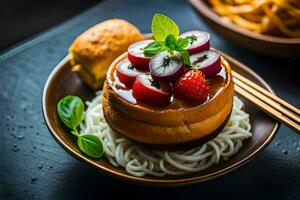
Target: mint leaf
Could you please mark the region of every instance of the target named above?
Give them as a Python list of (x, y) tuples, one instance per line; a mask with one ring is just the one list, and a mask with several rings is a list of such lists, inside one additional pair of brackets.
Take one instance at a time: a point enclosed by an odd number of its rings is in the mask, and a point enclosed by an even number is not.
[(165, 41), (166, 37), (171, 34), (172, 34), (176, 37), (174, 38), (178, 38), (179, 34), (179, 29), (177, 25), (173, 20), (166, 16), (162, 14), (156, 13), (158, 14), (155, 14), (152, 20), (152, 22), (151, 29), (154, 36), (155, 40), (160, 41)]
[(144, 52), (143, 53), (147, 56), (151, 56), (156, 54), (164, 50), (165, 48), (164, 49), (164, 45), (163, 43), (158, 41), (155, 41), (149, 44), (144, 48)]
[(165, 45), (171, 50), (175, 50), (176, 46), (176, 39), (174, 35), (173, 34), (169, 34), (166, 38), (165, 41)]
[(182, 49), (177, 51), (181, 56), (185, 65), (189, 65), (190, 67), (191, 63), (190, 60), (190, 56), (187, 50), (186, 49)]
[(190, 45), (191, 44), (193, 44), (196, 40), (197, 42), (197, 37), (194, 35), (190, 36), (185, 37), (189, 40)]
[(70, 96), (65, 96), (65, 97), (61, 99), (57, 105), (57, 112), (59, 117), (63, 122), (63, 123), (71, 129), (76, 129), (83, 119), (84, 104), (80, 98), (76, 96), (74, 96), (68, 95)]
[(78, 97), (76, 96), (72, 96), (68, 95), (70, 96), (66, 96), (60, 100), (57, 106), (57, 110), (59, 118), (60, 118), (65, 125), (72, 129), (71, 133), (75, 136), (77, 137), (77, 143), (81, 151), (82, 151), (89, 156), (95, 158), (100, 158), (103, 154), (104, 153), (103, 146), (101, 141), (97, 136), (89, 134), (84, 135), (80, 135), (77, 130), (78, 125), (80, 124), (83, 119), (84, 111), (84, 104), (82, 100)]
[(99, 158), (103, 155), (104, 151), (103, 149), (103, 145), (99, 137), (96, 136), (91, 134), (85, 134), (79, 136), (77, 142), (78, 145), (81, 150), (82, 151), (89, 156), (95, 158)]
[(176, 42), (176, 50), (184, 49), (184, 48), (188, 46), (190, 42), (190, 40), (186, 38), (179, 38)]

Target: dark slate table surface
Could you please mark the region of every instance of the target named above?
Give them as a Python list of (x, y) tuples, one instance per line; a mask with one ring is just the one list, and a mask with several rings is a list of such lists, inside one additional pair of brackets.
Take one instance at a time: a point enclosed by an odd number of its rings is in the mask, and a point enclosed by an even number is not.
[(198, 29), (206, 30), (212, 33), (212, 42), (213, 46), (226, 52), (252, 68), (272, 85), (279, 96), (300, 107), (300, 89), (299, 62), (276, 59), (254, 54), (226, 41), (204, 24), (187, 2), (183, 0), (156, 0), (152, 1), (130, 0), (111, 0), (102, 2), (93, 8), (82, 14), (18, 45), (0, 55), (0, 108), (1, 112), (0, 129), (0, 199), (87, 199), (92, 198), (105, 199), (118, 197), (122, 198), (143, 199), (181, 199), (185, 198), (198, 199), (268, 199), (300, 199), (300, 136), (286, 127), (282, 126), (272, 143), (258, 155), (256, 159), (245, 166), (220, 178), (203, 183), (176, 188), (154, 188), (135, 185), (121, 182), (115, 179), (101, 174), (68, 155), (56, 142), (49, 133), (43, 120), (41, 108), (41, 102), (42, 90), (48, 75), (56, 64), (67, 54), (67, 50), (72, 41), (76, 36), (89, 27), (108, 18), (124, 18), (135, 24), (144, 32), (150, 32), (150, 23), (154, 12), (162, 12), (174, 19), (180, 26), (183, 31)]

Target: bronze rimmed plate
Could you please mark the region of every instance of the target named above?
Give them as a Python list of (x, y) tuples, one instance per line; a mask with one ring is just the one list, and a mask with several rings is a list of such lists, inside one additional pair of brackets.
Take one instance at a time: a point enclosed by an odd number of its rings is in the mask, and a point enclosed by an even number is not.
[[(234, 170), (248, 162), (252, 159), (271, 141), (279, 127), (279, 123), (268, 116), (248, 101), (244, 100), (246, 110), (250, 115), (253, 136), (244, 142), (243, 148), (235, 155), (225, 162), (221, 162), (213, 166), (206, 170), (200, 172), (182, 176), (167, 176), (162, 178), (150, 176), (141, 177), (137, 177), (127, 174), (124, 169), (112, 166), (104, 157), (100, 159), (93, 159), (87, 156), (80, 151), (73, 137), (64, 127), (60, 122), (56, 112), (56, 106), (59, 100), (66, 95), (76, 95), (80, 97), (84, 100), (91, 100), (94, 96), (94, 92), (86, 86), (78, 76), (71, 71), (71, 66), (69, 62), (69, 57), (67, 56), (52, 71), (44, 87), (42, 103), (44, 117), (47, 125), (52, 135), (62, 147), (74, 157), (82, 162), (91, 166), (103, 173), (108, 174), (126, 181), (140, 184), (160, 186), (173, 186), (201, 182), (215, 178)], [(273, 93), (274, 93), (270, 86), (260, 77), (254, 72), (244, 65), (225, 54), (222, 55), (228, 61), (232, 68), (244, 76)]]
[(299, 59), (300, 45), (300, 38), (296, 38), (280, 37), (262, 34), (251, 31), (240, 27), (230, 22), (226, 22), (222, 20), (220, 16), (215, 13), (211, 8), (207, 0), (188, 0), (190, 3), (197, 11), (207, 24), (219, 34), (231, 41), (252, 51), (271, 56), (281, 58)]

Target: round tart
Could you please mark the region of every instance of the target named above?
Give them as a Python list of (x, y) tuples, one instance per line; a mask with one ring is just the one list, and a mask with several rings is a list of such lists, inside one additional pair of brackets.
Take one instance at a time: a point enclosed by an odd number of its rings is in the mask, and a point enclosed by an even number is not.
[(231, 113), (233, 101), (234, 90), (230, 65), (221, 57), (221, 66), (222, 68), (218, 74), (208, 78), (209, 88), (209, 96), (206, 102), (199, 105), (185, 102), (173, 96), (172, 101), (169, 105), (163, 106), (153, 106), (137, 103), (132, 94), (132, 89), (123, 88), (116, 75), (116, 69), (118, 64), (127, 58), (127, 53), (124, 53), (113, 62), (107, 71), (107, 75), (103, 90), (103, 110), (106, 121), (114, 131), (134, 141), (155, 147), (169, 149), (197, 144), (204, 142), (216, 136), (226, 124)]

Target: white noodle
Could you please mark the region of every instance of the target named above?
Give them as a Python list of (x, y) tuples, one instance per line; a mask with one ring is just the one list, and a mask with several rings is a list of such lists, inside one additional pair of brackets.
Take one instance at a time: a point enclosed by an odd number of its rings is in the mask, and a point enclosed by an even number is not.
[(97, 136), (102, 140), (106, 157), (113, 166), (117, 166), (125, 168), (126, 172), (134, 176), (144, 176), (148, 174), (159, 177), (167, 175), (179, 175), (197, 172), (208, 168), (214, 164), (218, 163), (222, 160), (227, 160), (232, 156), (237, 153), (243, 144), (242, 141), (252, 136), (251, 131), (250, 133), (251, 125), (249, 119), (249, 115), (242, 110), (243, 106), (243, 102), (238, 98), (234, 96), (234, 100), (232, 112), (229, 122), (221, 133), (215, 138), (203, 145), (184, 151), (171, 152), (154, 150), (140, 146), (125, 138), (112, 132), (107, 123), (105, 122), (102, 109), (101, 99), (102, 97), (101, 92), (97, 92), (96, 96), (91, 102), (86, 102), (87, 108), (84, 117), (84, 122), (80, 126), (80, 133), (83, 134), (89, 133)]

